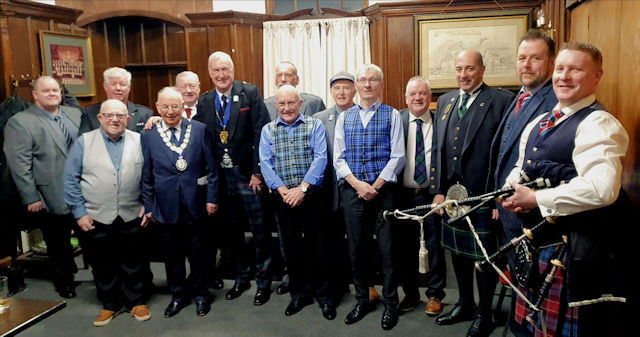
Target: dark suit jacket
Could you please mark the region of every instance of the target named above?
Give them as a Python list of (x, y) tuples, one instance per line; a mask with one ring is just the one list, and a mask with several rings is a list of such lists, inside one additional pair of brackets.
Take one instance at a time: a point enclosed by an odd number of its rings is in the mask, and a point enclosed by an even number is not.
[[(490, 144), (496, 132), (505, 110), (513, 98), (513, 93), (493, 88), (483, 84), (480, 92), (468, 109), (466, 118), (471, 118), (464, 141), (461, 156), (462, 179), (471, 196), (485, 193), (489, 177), (490, 157)], [(443, 169), (445, 159), (443, 147), (445, 143), (448, 123), (452, 113), (456, 113), (459, 102), (459, 88), (439, 97), (434, 122), (434, 132), (438, 134), (432, 146), (432, 158), (435, 157), (435, 168), (433, 184), (431, 190), (435, 193), (445, 194), (449, 186), (445, 185), (446, 173)]]
[[(130, 118), (127, 128), (132, 131), (138, 132), (142, 131), (147, 120), (153, 115), (153, 111), (147, 107), (142, 105), (131, 103), (133, 102), (127, 102), (127, 108)], [(97, 129), (100, 125), (96, 115), (100, 112), (101, 103), (86, 106), (83, 110), (83, 115), (79, 133), (80, 134)]]
[[(319, 112), (326, 109), (325, 105), (322, 99), (318, 96), (312, 94), (300, 92), (300, 95), (302, 100), (302, 104), (299, 110), (299, 114), (307, 116), (308, 115), (313, 115), (317, 112)], [(270, 120), (272, 121), (276, 119), (278, 115), (277, 109), (275, 103), (275, 95), (265, 99), (265, 105), (269, 114)]]
[[(197, 122), (189, 122), (186, 118), (182, 118), (180, 138), (180, 143), (184, 142), (184, 137), (188, 124), (192, 125), (190, 141), (183, 153), (183, 157), (187, 163), (187, 169), (180, 173), (175, 165), (179, 155), (168, 148), (157, 131), (158, 124), (153, 126), (152, 130), (146, 130), (141, 133), (141, 143), (144, 160), (142, 175), (142, 197), (146, 213), (151, 211), (153, 218), (161, 223), (172, 224), (178, 222), (180, 206), (182, 203), (194, 219), (198, 220), (206, 212), (206, 203), (217, 203), (218, 181), (211, 143), (211, 137), (204, 124)], [(206, 184), (198, 185), (198, 178), (207, 176)]]
[[(63, 214), (69, 213), (69, 208), (64, 201), (63, 186), (63, 171), (68, 152), (64, 138), (56, 127), (36, 104), (10, 118), (5, 128), (4, 150), (9, 168), (17, 188), (21, 195), (23, 204), (28, 205), (41, 200), (50, 213)], [(71, 107), (59, 106), (76, 126), (80, 126), (81, 114), (80, 110)]]
[(333, 165), (333, 147), (335, 132), (335, 127), (337, 118), (335, 105), (332, 107), (314, 114), (313, 117), (318, 118), (323, 124), (325, 128), (326, 141), (327, 145), (327, 165), (324, 173), (323, 186), (331, 198), (331, 209), (333, 212), (337, 211), (339, 205), (338, 184), (335, 169)]
[(256, 86), (245, 82), (234, 81), (231, 91), (230, 104), (230, 115), (226, 130), (229, 131), (228, 144), (222, 144), (218, 136), (221, 129), (219, 120), (216, 115), (215, 100), (216, 90), (211, 90), (201, 95), (198, 101), (198, 114), (193, 118), (207, 125), (212, 132), (217, 164), (221, 162), (226, 148), (235, 165), (239, 166), (241, 173), (249, 179), (252, 174), (260, 174), (259, 159), (259, 144), (262, 127), (269, 122), (269, 119), (266, 108)]
[[(552, 110), (557, 103), (557, 99), (554, 93), (551, 80), (549, 80), (527, 103), (518, 113), (516, 118), (509, 118), (515, 107), (517, 96), (513, 100), (506, 111), (495, 136), (491, 144), (491, 154), (492, 162), (496, 164), (491, 168), (492, 180), (487, 188), (496, 190), (502, 187), (508, 175), (513, 168), (519, 156), (519, 146), (521, 134), (526, 125), (542, 113), (546, 113)], [(502, 141), (504, 128), (510, 128), (512, 136)]]

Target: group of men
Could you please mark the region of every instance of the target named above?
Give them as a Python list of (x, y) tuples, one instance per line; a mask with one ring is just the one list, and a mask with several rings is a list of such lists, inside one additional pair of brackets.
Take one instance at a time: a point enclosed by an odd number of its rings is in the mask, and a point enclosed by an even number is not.
[[(570, 237), (564, 280), (555, 283), (555, 312), (543, 327), (526, 323), (528, 306), (522, 298), (514, 298), (515, 321), (512, 330), (519, 336), (540, 335), (542, 330), (560, 335), (590, 335), (594, 331), (615, 332), (626, 290), (611, 273), (596, 287), (584, 286), (593, 263), (608, 263), (614, 276), (621, 273), (618, 247), (594, 230), (602, 213), (614, 208), (618, 212), (628, 212), (624, 191), (620, 188), (621, 162), (629, 141), (623, 126), (596, 102), (594, 93), (602, 74), (602, 56), (596, 48), (584, 43), (563, 44), (556, 58), (554, 41), (536, 30), (522, 37), (517, 54), (517, 72), (523, 87), (517, 95), (485, 85), (483, 56), (475, 50), (463, 50), (454, 58), (458, 89), (439, 96), (436, 112), (428, 110), (432, 95), (428, 80), (417, 75), (408, 81), (405, 93), (407, 109), (400, 111), (383, 103), (384, 78), (382, 70), (372, 63), (361, 66), (354, 75), (339, 71), (328, 82), (335, 105), (327, 110), (319, 97), (299, 91), (297, 69), (289, 61), (277, 65), (276, 96), (262, 100), (255, 85), (235, 80), (233, 59), (226, 53), (214, 51), (207, 63), (214, 89), (201, 95), (198, 75), (189, 71), (178, 74), (175, 87), (161, 89), (155, 106), (160, 117), (151, 117), (151, 110), (127, 101), (132, 75), (122, 68), (110, 68), (103, 74), (107, 101), (81, 111), (60, 105), (60, 87), (52, 77), (41, 77), (34, 82), (34, 106), (12, 117), (7, 124), (4, 149), (11, 172), (27, 210), (42, 217), (41, 226), (50, 256), (54, 286), (62, 297), (75, 297), (73, 274), (76, 270), (69, 241), (72, 228), (78, 233), (92, 268), (103, 309), (93, 324), (106, 325), (124, 305), (138, 321), (151, 318), (146, 302), (151, 275), (148, 258), (137, 249), (144, 244), (144, 227), (154, 226), (161, 235), (167, 279), (172, 296), (164, 317), (173, 317), (194, 299), (198, 316), (210, 312), (209, 287), (222, 290), (224, 283), (215, 269), (217, 249), (228, 248), (236, 279), (224, 298), (231, 301), (250, 288), (252, 273), (257, 287), (253, 303), (258, 306), (270, 301), (274, 254), (281, 252), (288, 280), (276, 292), (290, 292), (291, 300), (284, 315), (294, 315), (316, 299), (325, 318), (332, 321), (342, 291), (336, 242), (345, 231), (356, 303), (345, 319), (346, 324), (356, 323), (376, 308), (370, 293), (378, 270), (382, 278), (382, 329), (389, 330), (397, 324), (399, 312), (411, 311), (420, 303), (418, 261), (421, 228), (416, 220), (392, 221), (381, 216), (384, 210), (404, 209), (431, 203), (443, 204), (448, 189), (462, 185), (471, 197), (512, 185), (516, 192), (502, 202), (478, 208), (465, 220), (452, 221), (444, 211), (424, 219), (422, 234), (428, 252), (429, 270), (421, 280), (426, 283), (426, 311), (441, 326), (472, 320), (467, 336), (489, 336), (494, 326), (491, 313), (497, 274), (492, 271), (475, 272), (479, 302), (474, 300), (474, 263), (497, 250), (498, 246), (522, 234), (522, 228), (532, 226), (519, 213), (540, 213), (538, 217), (557, 217), (563, 233)], [(440, 316), (446, 281), (444, 249), (450, 250), (460, 298), (450, 311)], [(545, 177), (562, 184), (538, 191), (519, 185), (523, 178)], [(540, 274), (551, 256), (562, 247), (561, 241), (542, 248)], [(271, 247), (269, 220), (275, 214), (280, 247)], [(253, 248), (245, 240), (245, 225), (252, 233)], [(517, 270), (514, 254), (509, 254), (509, 270)], [(403, 286), (404, 298), (399, 302), (398, 285)], [(185, 258), (189, 261), (190, 276), (186, 277)], [(605, 322), (596, 318), (607, 310)], [(538, 289), (524, 289), (533, 297)]]

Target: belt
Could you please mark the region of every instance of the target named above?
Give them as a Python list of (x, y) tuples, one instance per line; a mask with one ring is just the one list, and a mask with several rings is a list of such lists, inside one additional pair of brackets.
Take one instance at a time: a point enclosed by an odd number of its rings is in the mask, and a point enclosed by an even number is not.
[(416, 188), (404, 187), (407, 191), (409, 191), (414, 195), (429, 195), (429, 187), (420, 188)]

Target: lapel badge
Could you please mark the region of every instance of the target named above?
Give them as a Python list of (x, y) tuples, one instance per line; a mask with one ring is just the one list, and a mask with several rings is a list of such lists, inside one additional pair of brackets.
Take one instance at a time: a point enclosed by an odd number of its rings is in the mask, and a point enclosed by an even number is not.
[(452, 97), (450, 100), (451, 102), (455, 101), (456, 97)]
[(480, 103), (480, 107), (482, 107), (486, 104), (483, 102), (482, 102)]
[(452, 104), (448, 104), (445, 109), (445, 111), (443, 115), (441, 120), (445, 120), (447, 115), (451, 108)]
[(333, 121), (334, 117), (333, 113), (332, 115), (331, 113), (328, 117), (328, 121)]
[(234, 95), (233, 98), (233, 102), (239, 102), (239, 98), (238, 95)]

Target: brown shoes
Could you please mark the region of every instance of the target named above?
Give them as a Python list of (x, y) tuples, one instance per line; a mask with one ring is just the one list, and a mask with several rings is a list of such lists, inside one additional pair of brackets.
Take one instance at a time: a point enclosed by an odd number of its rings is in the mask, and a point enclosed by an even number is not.
[(105, 326), (110, 323), (113, 317), (115, 312), (114, 311), (106, 310), (102, 310), (99, 314), (94, 321), (94, 326), (98, 327)]
[(442, 311), (442, 305), (441, 300), (434, 297), (430, 297), (428, 300), (427, 305), (426, 303), (425, 313), (430, 316), (435, 316), (439, 315)]
[(420, 298), (418, 297), (416, 298), (408, 296), (405, 296), (400, 302), (397, 307), (397, 310), (404, 312), (408, 312), (413, 310), (417, 307), (420, 302)]
[(131, 316), (135, 317), (136, 320), (141, 321), (145, 321), (150, 319), (151, 315), (148, 309), (147, 305), (137, 305), (139, 306), (134, 306), (130, 313), (131, 313)]
[(380, 297), (374, 287), (369, 287), (369, 302), (372, 303), (376, 303), (379, 301)]

